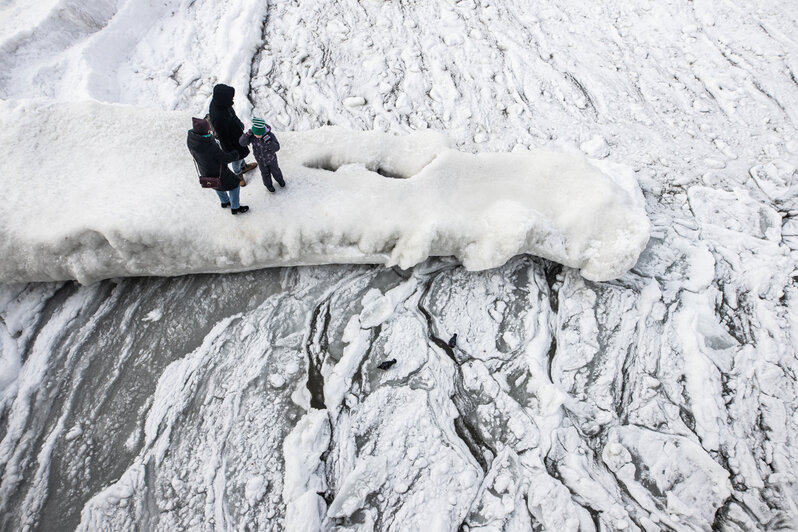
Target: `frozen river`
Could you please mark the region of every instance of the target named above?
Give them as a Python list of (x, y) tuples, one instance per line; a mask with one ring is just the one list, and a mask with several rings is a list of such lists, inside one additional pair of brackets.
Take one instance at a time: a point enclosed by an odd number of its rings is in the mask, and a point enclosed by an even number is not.
[[(301, 131), (329, 124), (400, 134), (429, 127), (446, 133), (463, 152), (569, 149), (634, 169), (652, 225), (651, 239), (634, 268), (615, 281), (595, 283), (568, 267), (524, 254), (491, 271), (470, 272), (450, 259), (432, 259), (408, 270), (362, 265), (313, 266), (177, 277), (113, 279), (85, 286), (71, 282), (0, 285), (0, 528), (10, 530), (547, 530), (792, 530), (798, 521), (796, 381), (798, 342), (798, 183), (798, 44), (793, 37), (798, 11), (790, 1), (764, 1), (748, 7), (725, 1), (548, 3), (464, 1), (216, 2), (111, 0), (85, 5), (57, 0), (33, 6), (14, 0), (0, 6), (0, 98), (40, 97), (63, 102), (88, 99), (201, 114), (217, 81), (237, 87), (238, 116), (265, 115), (278, 130)], [(37, 213), (8, 210), (10, 216), (36, 225)], [(8, 188), (27, 176), (0, 174)], [(245, 187), (243, 199), (264, 191)]]

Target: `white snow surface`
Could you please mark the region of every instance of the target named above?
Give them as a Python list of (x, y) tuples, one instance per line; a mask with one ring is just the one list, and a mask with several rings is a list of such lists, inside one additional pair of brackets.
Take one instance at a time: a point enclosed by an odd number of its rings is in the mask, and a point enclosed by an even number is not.
[(402, 136), (329, 127), (303, 132), (277, 132), (282, 148), (278, 156), (288, 187), (268, 195), (257, 170), (248, 175), (249, 186), (241, 188), (241, 199), (252, 211), (235, 217), (220, 208), (215, 192), (200, 188), (185, 139), (192, 114), (93, 102), (65, 103), (39, 99), (1, 102), (0, 111), (11, 125), (0, 132), (0, 142), (17, 146), (4, 161), (5, 176), (26, 175), (31, 163), (30, 153), (39, 153), (36, 170), (21, 187), (10, 187), (0, 210), (0, 281), (77, 280), (84, 283), (112, 277), (235, 271), (275, 266), (339, 263), (380, 263), (407, 269), (432, 256), (456, 256), (469, 270), (493, 269), (521, 252), (537, 255), (577, 268), (589, 279), (600, 281), (616, 278), (633, 266), (647, 242), (650, 228), (639, 187), (621, 168), (615, 176), (604, 174), (578, 153), (560, 153), (543, 150), (471, 154), (449, 149), (446, 137), (429, 130)]

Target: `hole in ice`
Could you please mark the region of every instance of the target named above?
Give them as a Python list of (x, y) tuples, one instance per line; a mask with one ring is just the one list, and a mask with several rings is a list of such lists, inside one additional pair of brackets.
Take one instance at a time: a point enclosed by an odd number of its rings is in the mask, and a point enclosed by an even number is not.
[(408, 177), (391, 171), (382, 167), (378, 166), (375, 171), (380, 175), (384, 177), (391, 178), (395, 178), (402, 179)]
[(341, 167), (354, 164), (362, 164), (368, 170), (378, 174), (383, 177), (394, 179), (407, 179), (414, 175), (392, 168), (385, 167), (378, 161), (371, 161), (363, 163), (356, 161), (334, 160), (330, 156), (308, 161), (303, 164), (306, 168), (319, 169), (332, 172), (338, 171)]

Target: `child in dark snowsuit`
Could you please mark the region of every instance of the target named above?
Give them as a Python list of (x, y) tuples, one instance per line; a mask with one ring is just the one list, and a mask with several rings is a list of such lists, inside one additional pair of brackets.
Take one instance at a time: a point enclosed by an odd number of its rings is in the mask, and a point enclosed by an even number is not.
[(272, 182), (272, 177), (282, 187), (286, 186), (281, 171), (278, 165), (276, 153), (280, 148), (279, 143), (268, 125), (261, 118), (253, 118), (253, 124), (251, 129), (243, 133), (239, 139), (239, 143), (243, 148), (252, 143), (254, 156), (260, 168), (263, 182), (269, 192), (276, 192)]

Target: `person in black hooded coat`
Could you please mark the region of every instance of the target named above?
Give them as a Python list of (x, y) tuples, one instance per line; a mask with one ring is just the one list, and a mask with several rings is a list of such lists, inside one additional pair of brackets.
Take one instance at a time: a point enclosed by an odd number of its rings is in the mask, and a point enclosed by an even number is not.
[(235, 113), (233, 106), (235, 91), (233, 87), (223, 84), (216, 84), (213, 90), (213, 97), (210, 104), (209, 117), (217, 138), (220, 142), (223, 149), (228, 152), (238, 152), (239, 158), (232, 163), (232, 169), (235, 174), (240, 174), (255, 167), (255, 163), (246, 166), (244, 158), (250, 153), (248, 148), (240, 145), (238, 141), (244, 130), (244, 126)]
[(214, 177), (218, 175), (221, 179), (221, 186), (215, 190), (221, 202), (221, 208), (231, 207), (232, 214), (246, 213), (250, 207), (240, 205), (239, 200), (240, 186), (238, 177), (230, 171), (227, 164), (236, 160), (239, 156), (238, 151), (223, 151), (211, 135), (208, 122), (200, 118), (192, 118), (192, 129), (187, 132), (187, 146), (197, 165), (198, 172), (202, 176)]

